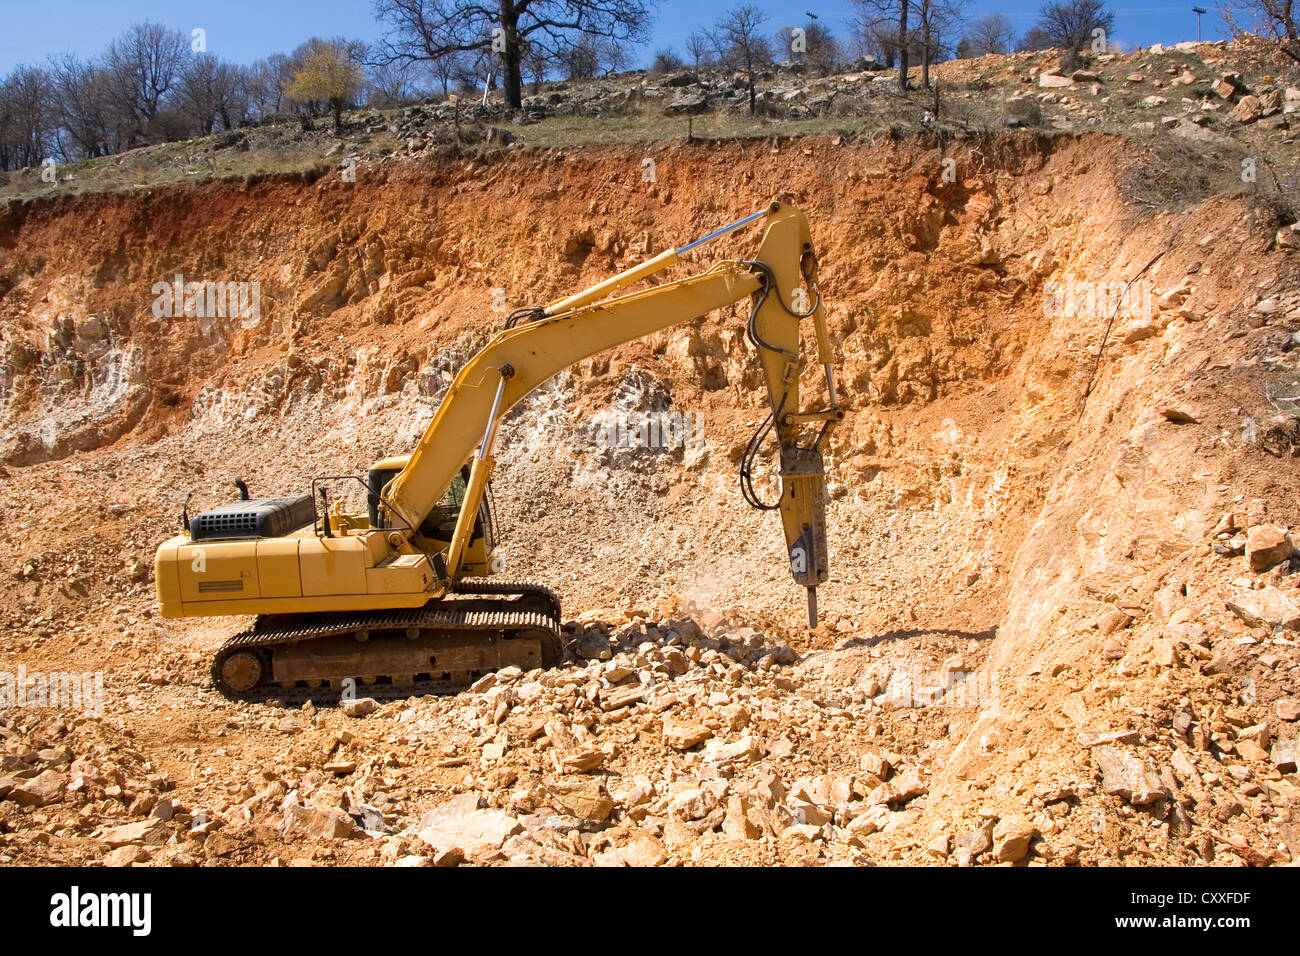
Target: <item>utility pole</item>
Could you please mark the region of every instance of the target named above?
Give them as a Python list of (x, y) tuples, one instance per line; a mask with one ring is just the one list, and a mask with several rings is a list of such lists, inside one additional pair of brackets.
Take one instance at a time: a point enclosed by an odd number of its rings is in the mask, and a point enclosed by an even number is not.
[(1207, 12), (1207, 10), (1198, 6), (1194, 6), (1192, 9), (1197, 16), (1197, 43), (1201, 42), (1201, 16)]

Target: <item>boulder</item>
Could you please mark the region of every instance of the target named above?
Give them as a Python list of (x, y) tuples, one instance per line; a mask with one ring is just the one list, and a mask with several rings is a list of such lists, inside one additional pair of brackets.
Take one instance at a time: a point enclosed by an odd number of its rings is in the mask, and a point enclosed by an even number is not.
[(1233, 115), (1241, 122), (1247, 124), (1253, 122), (1259, 118), (1263, 110), (1262, 101), (1254, 95), (1246, 95), (1241, 98), (1233, 109)]
[(35, 777), (17, 782), (8, 792), (7, 798), (21, 806), (43, 807), (62, 801), (68, 781), (67, 775), (55, 770), (47, 769)]
[(500, 848), (508, 838), (523, 830), (519, 822), (503, 810), (480, 808), (478, 794), (467, 793), (453, 797), (426, 813), (419, 822), (418, 837), (428, 845), (439, 850), (461, 849), (468, 857)]
[(1270, 525), (1259, 525), (1248, 529), (1245, 550), (1246, 556), (1252, 570), (1256, 572), (1264, 572), (1290, 558), (1295, 549), (1291, 538), (1285, 529)]
[(671, 748), (682, 751), (689, 750), (709, 739), (713, 736), (713, 732), (707, 727), (700, 724), (676, 720), (671, 720), (664, 723), (663, 735), (664, 743)]
[(378, 703), (374, 698), (364, 697), (365, 698), (346, 699), (342, 700), (339, 705), (340, 710), (347, 716), (355, 718), (364, 717), (375, 711), (378, 707)]
[(1263, 588), (1240, 591), (1232, 596), (1226, 603), (1227, 608), (1249, 626), (1277, 628), (1300, 629), (1300, 607), (1275, 587), (1267, 586)]
[(993, 859), (1003, 862), (1017, 862), (1027, 855), (1031, 841), (1039, 834), (1036, 828), (1022, 820), (1004, 819), (997, 823), (993, 831)]
[(146, 819), (135, 823), (120, 825), (104, 831), (100, 838), (103, 843), (113, 848), (144, 845), (157, 846), (166, 842), (168, 832), (164, 822), (156, 819)]
[(1102, 788), (1107, 794), (1121, 796), (1133, 805), (1140, 806), (1152, 803), (1166, 796), (1167, 792), (1157, 773), (1144, 759), (1109, 746), (1099, 746), (1092, 751), (1102, 774)]

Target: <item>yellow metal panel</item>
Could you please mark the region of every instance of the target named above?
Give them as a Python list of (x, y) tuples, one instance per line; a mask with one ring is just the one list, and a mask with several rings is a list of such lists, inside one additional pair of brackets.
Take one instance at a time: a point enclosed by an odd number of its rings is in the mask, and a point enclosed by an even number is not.
[(179, 575), (181, 599), (186, 602), (256, 598), (260, 596), (254, 541), (218, 542), (201, 541), (196, 543), (188, 543), (177, 548), (174, 566)]
[(267, 598), (301, 597), (302, 593), (298, 554), (300, 538), (271, 538), (259, 540), (256, 546), (256, 554), (261, 596)]
[(177, 604), (181, 599), (179, 574), (176, 565), (176, 553), (179, 546), (186, 543), (187, 539), (178, 535), (164, 543), (158, 550), (155, 560), (155, 580), (159, 603), (165, 606)]
[(423, 592), (432, 579), (432, 571), (428, 559), (422, 555), (411, 554), (398, 557), (382, 566), (370, 569), (366, 572), (368, 592), (373, 595), (418, 592)]
[(346, 536), (302, 538), (299, 549), (302, 592), (303, 596), (336, 595), (357, 595), (367, 593), (366, 568), (370, 554), (364, 536)]

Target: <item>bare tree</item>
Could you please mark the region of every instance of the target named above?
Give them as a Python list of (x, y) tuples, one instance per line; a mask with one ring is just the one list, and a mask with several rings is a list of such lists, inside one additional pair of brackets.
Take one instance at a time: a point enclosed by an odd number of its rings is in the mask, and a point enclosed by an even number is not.
[(1033, 29), (1049, 47), (1064, 50), (1063, 65), (1079, 65), (1078, 53), (1091, 43), (1097, 30), (1108, 33), (1114, 30), (1114, 14), (1105, 7), (1104, 0), (1061, 0), (1045, 4), (1041, 9)]
[(669, 46), (656, 52), (650, 68), (652, 73), (661, 74), (676, 72), (684, 67), (684, 61)]
[(1281, 49), (1294, 59), (1300, 62), (1300, 23), (1297, 18), (1296, 0), (1225, 0), (1218, 10), (1232, 36), (1236, 38), (1246, 34), (1255, 34), (1280, 41)]
[(524, 73), (531, 77), (533, 94), (540, 92), (541, 86), (552, 68), (552, 64), (544, 49), (534, 44), (528, 44), (524, 51), (522, 67)]
[(244, 120), (247, 114), (249, 100), (244, 72), (240, 67), (223, 62), (213, 54), (205, 52), (197, 55), (189, 61), (182, 72), (177, 88), (178, 106), (187, 117), (191, 119), (201, 135), (211, 134), (219, 123), (223, 129), (230, 130)]
[(154, 120), (180, 77), (182, 66), (190, 51), (189, 39), (179, 32), (158, 24), (147, 22), (131, 26), (123, 35), (111, 41), (105, 56), (105, 65), (111, 80), (111, 91), (117, 107), (135, 122), (130, 135), (132, 145), (144, 138), (146, 129)]
[(458, 52), (443, 55), (432, 60), (428, 64), (429, 72), (440, 88), (444, 100), (451, 92), (452, 87), (464, 70), (464, 62), (465, 54)]
[(31, 66), (20, 66), (8, 75), (0, 85), (0, 169), (15, 169), (39, 164), (52, 153), (55, 142), (57, 111), (50, 75), (42, 68)]
[(60, 153), (67, 159), (78, 157), (95, 157), (109, 154), (119, 148), (126, 120), (113, 108), (110, 75), (97, 61), (83, 60), (71, 54), (51, 58), (49, 67), (61, 136)]
[(691, 33), (686, 40), (685, 47), (688, 55), (691, 59), (694, 69), (698, 71), (711, 65), (713, 50), (712, 40), (706, 32), (696, 30)]
[(411, 70), (405, 64), (390, 63), (372, 63), (364, 69), (364, 91), (365, 101), (368, 106), (380, 108), (389, 108), (410, 101), (416, 95), (416, 84), (413, 79)]
[(860, 16), (852, 19), (850, 25), (857, 55), (869, 56), (889, 68), (893, 68), (897, 62), (898, 46), (897, 23), (882, 19)]
[(743, 3), (726, 13), (716, 26), (712, 34), (713, 44), (719, 58), (724, 64), (745, 74), (747, 83), (750, 114), (756, 114), (756, 94), (755, 81), (757, 69), (770, 61), (771, 57), (769, 42), (762, 32), (762, 27), (768, 17), (757, 7)]
[(971, 23), (964, 36), (963, 55), (970, 57), (978, 57), (991, 54), (1008, 54), (1015, 46), (1016, 34), (1010, 20), (1003, 13), (995, 13), (976, 20)]
[(774, 39), (774, 56), (788, 57), (791, 62), (800, 63), (817, 72), (824, 73), (829, 72), (838, 60), (839, 52), (838, 43), (829, 29), (815, 20), (810, 20), (801, 27), (785, 26), (778, 31)]
[(1026, 31), (1020, 39), (1017, 50), (1023, 52), (1033, 52), (1051, 49), (1053, 45), (1052, 41), (1043, 30), (1035, 26)]
[(582, 37), (559, 56), (559, 62), (570, 80), (590, 79), (603, 73), (620, 69), (626, 64), (626, 51), (622, 46), (597, 35), (587, 35)]
[(654, 0), (500, 0), (494, 3), (481, 3), (477, 0), (374, 0), (374, 14), (388, 29), (381, 44), (384, 58), (396, 61), (428, 61), (453, 52), (489, 51), (500, 56), (507, 106), (519, 109), (522, 101), (523, 54), (527, 45), (535, 45), (554, 61), (561, 61), (567, 53), (594, 36), (618, 47), (646, 38)]
[(947, 47), (949, 36), (959, 18), (959, 6), (957, 0), (912, 0), (913, 13), (916, 26), (916, 37), (922, 62), (922, 86), (926, 89), (931, 88), (930, 69), (932, 64), (942, 58)]
[[(854, 20), (859, 32), (866, 37), (876, 38), (886, 56), (885, 63), (890, 64), (889, 53), (894, 53), (898, 57), (899, 87), (902, 92), (907, 93), (910, 45), (912, 38), (908, 23), (912, 7), (912, 0), (853, 0), (857, 13)], [(888, 39), (892, 31), (892, 41)]]

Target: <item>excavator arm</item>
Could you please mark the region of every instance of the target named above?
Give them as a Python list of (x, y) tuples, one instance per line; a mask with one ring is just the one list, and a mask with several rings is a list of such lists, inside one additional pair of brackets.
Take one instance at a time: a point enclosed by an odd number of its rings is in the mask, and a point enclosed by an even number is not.
[[(742, 466), (742, 486), (751, 505), (780, 511), (794, 580), (808, 589), (811, 626), (816, 624), (815, 588), (827, 578), (823, 452), (833, 425), (844, 417), (835, 392), (832, 350), (817, 284), (816, 260), (807, 220), (796, 207), (774, 202), (769, 207), (683, 247), (667, 251), (585, 291), (527, 313), (523, 321), (499, 333), (461, 369), (404, 468), (382, 492), (383, 503), (408, 541), (469, 459), (471, 470), (453, 538), (436, 571), (446, 581), (457, 581), (478, 508), (494, 466), (493, 448), (499, 425), (508, 411), (547, 379), (587, 357), (750, 297), (754, 307), (746, 330), (762, 361), (771, 414), (749, 445)], [(701, 274), (611, 298), (619, 289), (677, 263), (682, 253), (761, 218), (767, 223), (756, 259), (721, 262)], [(818, 361), (824, 372), (828, 407), (804, 412), (800, 406), (801, 319), (812, 319)], [(781, 495), (777, 502), (763, 503), (752, 485), (750, 467), (767, 435), (775, 434), (780, 453)]]

